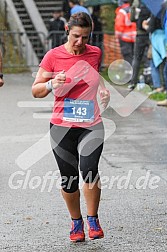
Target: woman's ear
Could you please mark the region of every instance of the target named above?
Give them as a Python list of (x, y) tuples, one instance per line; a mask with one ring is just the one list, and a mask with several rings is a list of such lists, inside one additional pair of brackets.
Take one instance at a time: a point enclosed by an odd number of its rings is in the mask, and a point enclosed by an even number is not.
[(65, 30), (68, 37), (69, 34), (69, 29), (68, 25), (65, 25)]

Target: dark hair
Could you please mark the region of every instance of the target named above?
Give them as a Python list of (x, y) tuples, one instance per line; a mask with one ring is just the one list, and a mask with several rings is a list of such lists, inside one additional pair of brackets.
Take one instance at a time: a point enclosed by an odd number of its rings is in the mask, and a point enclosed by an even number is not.
[(79, 6), (79, 3), (80, 5), (79, 0), (70, 0), (68, 1), (74, 4), (78, 4)]
[(90, 27), (92, 31), (92, 20), (90, 16), (85, 12), (78, 12), (72, 15), (71, 16), (69, 20), (68, 25), (69, 30), (74, 26), (76, 26), (84, 28)]
[(62, 9), (56, 9), (51, 12), (53, 13), (61, 13), (62, 11)]

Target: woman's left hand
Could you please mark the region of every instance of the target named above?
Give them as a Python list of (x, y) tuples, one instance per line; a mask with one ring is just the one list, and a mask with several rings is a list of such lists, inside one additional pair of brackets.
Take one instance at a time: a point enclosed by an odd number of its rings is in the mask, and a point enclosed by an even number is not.
[(100, 92), (101, 103), (104, 109), (106, 108), (110, 100), (110, 94), (109, 90), (105, 89), (101, 89)]

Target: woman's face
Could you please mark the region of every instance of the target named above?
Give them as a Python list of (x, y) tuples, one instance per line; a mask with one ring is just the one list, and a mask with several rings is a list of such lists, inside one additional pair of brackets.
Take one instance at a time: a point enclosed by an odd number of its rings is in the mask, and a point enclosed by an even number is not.
[(89, 43), (88, 42), (91, 31), (91, 28), (89, 27), (84, 28), (84, 27), (73, 26), (70, 30), (69, 32), (68, 41), (70, 46), (72, 50), (80, 52), (85, 49), (85, 44)]

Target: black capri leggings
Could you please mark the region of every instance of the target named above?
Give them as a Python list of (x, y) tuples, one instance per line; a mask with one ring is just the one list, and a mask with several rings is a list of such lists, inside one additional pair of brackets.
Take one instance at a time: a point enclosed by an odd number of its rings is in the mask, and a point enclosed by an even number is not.
[(89, 128), (69, 128), (55, 125), (51, 124), (50, 127), (51, 143), (52, 149), (60, 171), (62, 181), (61, 185), (63, 190), (68, 193), (72, 193), (76, 191), (79, 187), (79, 166), (80, 168), (81, 174), (85, 183), (90, 183), (95, 182), (99, 179), (98, 168), (99, 159), (103, 149), (104, 137), (104, 128), (103, 123), (101, 123)]

